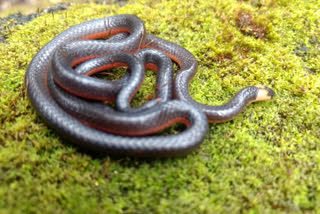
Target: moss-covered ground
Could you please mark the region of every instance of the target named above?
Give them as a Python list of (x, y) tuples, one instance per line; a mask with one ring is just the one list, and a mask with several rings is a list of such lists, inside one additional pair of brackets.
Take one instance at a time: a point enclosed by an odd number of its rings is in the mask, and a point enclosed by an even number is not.
[[(226, 0), (181, 0), (164, 1), (140, 0), (127, 3), (124, 7), (113, 5), (75, 4), (65, 11), (41, 16), (24, 25), (10, 28), (6, 33), (7, 41), (0, 46), (0, 213), (320, 213), (320, 31), (320, 2), (316, 0), (252, 0), (248, 1)], [(43, 122), (32, 107), (26, 95), (24, 85), (24, 75), (29, 62), (39, 49), (55, 36), (72, 25), (96, 18), (123, 13), (137, 14), (145, 23), (148, 32), (179, 44), (192, 52), (199, 61), (199, 71), (191, 83), (190, 90), (193, 97), (200, 102), (212, 105), (224, 103), (240, 89), (249, 85), (266, 85), (274, 89), (277, 95), (274, 100), (251, 105), (233, 121), (222, 124), (211, 124), (206, 137), (199, 149), (182, 158), (155, 160), (143, 160), (132, 158), (113, 158), (106, 155), (94, 155), (81, 151), (61, 138)], [(146, 82), (134, 102), (140, 103), (152, 93), (152, 81), (148, 77)]]

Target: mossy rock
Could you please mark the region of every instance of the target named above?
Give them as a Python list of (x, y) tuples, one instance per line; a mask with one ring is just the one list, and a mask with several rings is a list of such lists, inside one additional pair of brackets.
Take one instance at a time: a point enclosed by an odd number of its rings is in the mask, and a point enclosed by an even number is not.
[[(320, 3), (315, 0), (306, 1), (302, 0), (292, 1), (258, 0), (244, 1), (228, 0), (164, 1), (140, 0), (121, 7), (116, 5), (74, 4), (67, 10), (41, 16), (26, 24), (13, 27), (8, 31), (6, 43), (0, 45), (0, 213), (245, 213), (320, 213), (320, 39)], [(145, 22), (148, 32), (183, 46), (193, 53), (199, 61), (199, 70), (190, 85), (190, 92), (197, 101), (211, 105), (223, 104), (240, 89), (250, 85), (267, 85), (277, 92), (274, 100), (251, 105), (233, 121), (221, 124), (211, 124), (207, 135), (200, 148), (185, 157), (159, 160), (143, 160), (132, 158), (113, 158), (106, 155), (97, 156), (81, 151), (61, 138), (43, 122), (32, 107), (26, 95), (24, 85), (24, 75), (29, 62), (39, 49), (55, 36), (74, 24), (93, 19), (123, 13), (135, 14)], [(134, 102), (138, 105), (151, 94), (154, 75), (152, 72)]]

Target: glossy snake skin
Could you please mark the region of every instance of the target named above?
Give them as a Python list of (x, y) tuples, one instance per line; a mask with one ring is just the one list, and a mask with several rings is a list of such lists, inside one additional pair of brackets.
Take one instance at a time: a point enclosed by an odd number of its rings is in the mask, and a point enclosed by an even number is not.
[[(275, 94), (271, 89), (264, 87), (251, 86), (243, 89), (239, 92), (227, 103), (221, 106), (209, 106), (198, 103), (192, 99), (188, 91), (189, 82), (197, 71), (197, 63), (194, 56), (187, 50), (177, 45), (152, 35), (147, 35), (142, 21), (134, 15), (117, 15), (83, 23), (72, 27), (63, 32), (48, 43), (40, 50), (32, 60), (27, 70), (25, 80), (28, 95), (34, 107), (47, 123), (57, 131), (63, 137), (85, 149), (119, 155), (150, 157), (165, 157), (182, 155), (191, 151), (199, 145), (205, 137), (209, 122), (224, 122), (230, 120), (242, 111), (247, 104), (256, 101), (270, 99)], [(157, 79), (156, 98), (137, 108), (131, 108), (130, 102), (142, 83), (146, 67), (157, 71)], [(93, 73), (125, 65), (129, 70), (121, 79), (114, 81), (108, 81), (91, 77)], [(153, 135), (176, 122), (186, 124), (186, 129), (178, 134), (165, 136)], [(173, 79), (173, 66), (171, 60), (175, 61), (181, 67)], [(116, 110), (103, 103), (111, 100), (116, 102)], [(106, 40), (95, 39), (110, 37)]]

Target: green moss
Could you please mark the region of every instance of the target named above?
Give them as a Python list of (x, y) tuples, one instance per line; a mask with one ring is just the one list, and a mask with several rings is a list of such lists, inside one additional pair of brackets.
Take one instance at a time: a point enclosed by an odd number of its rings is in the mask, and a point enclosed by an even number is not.
[[(201, 213), (316, 213), (320, 212), (320, 76), (320, 22), (320, 4), (317, 0), (277, 1), (273, 0), (255, 1), (242, 1), (230, 0), (164, 1), (138, 0), (123, 7), (107, 5), (74, 5), (66, 11), (42, 16), (25, 25), (11, 28), (7, 43), (0, 44), (0, 196), (0, 213), (24, 213), (28, 212), (55, 213)], [(160, 160), (140, 160), (132, 158), (113, 159), (107, 156), (95, 156), (78, 151), (76, 147), (64, 141), (40, 119), (28, 101), (23, 84), (25, 71), (29, 62), (39, 49), (55, 36), (72, 25), (96, 18), (123, 13), (137, 14), (145, 23), (148, 32), (181, 45), (191, 51), (199, 61), (199, 70), (189, 86), (193, 97), (200, 102), (212, 105), (224, 103), (240, 89), (249, 85), (263, 84), (274, 88), (278, 96), (272, 101), (253, 104), (231, 122), (210, 126), (208, 134), (200, 148), (184, 158)], [(149, 71), (146, 82), (134, 101), (137, 106), (153, 92), (154, 74)], [(251, 25), (239, 26), (239, 12), (250, 13)], [(252, 26), (258, 26), (266, 31), (263, 37), (250, 33)]]

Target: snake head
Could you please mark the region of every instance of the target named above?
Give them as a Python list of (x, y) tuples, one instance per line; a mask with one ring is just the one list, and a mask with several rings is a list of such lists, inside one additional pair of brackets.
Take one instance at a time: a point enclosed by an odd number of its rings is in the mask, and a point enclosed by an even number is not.
[(256, 86), (254, 87), (258, 88), (257, 96), (256, 96), (255, 100), (251, 101), (254, 102), (268, 100), (274, 99), (272, 98), (276, 95), (275, 94), (274, 90), (271, 89), (265, 86)]

